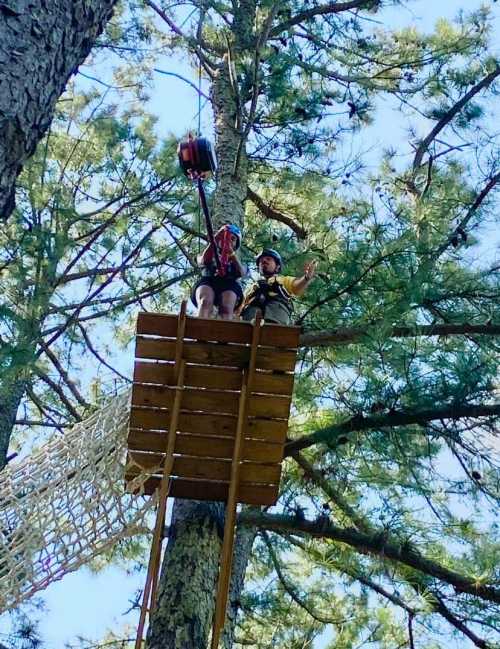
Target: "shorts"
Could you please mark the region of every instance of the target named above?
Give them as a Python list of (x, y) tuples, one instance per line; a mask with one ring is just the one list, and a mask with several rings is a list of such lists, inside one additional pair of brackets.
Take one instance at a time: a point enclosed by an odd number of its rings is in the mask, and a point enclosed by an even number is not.
[(237, 295), (236, 308), (243, 302), (243, 291), (239, 282), (233, 278), (213, 276), (215, 277), (206, 276), (208, 277), (202, 277), (195, 285), (192, 291), (191, 298), (192, 303), (197, 307), (196, 292), (200, 286), (210, 286), (214, 292), (214, 306), (219, 306), (222, 293), (227, 291), (231, 291)]
[(241, 317), (243, 321), (251, 321), (255, 319), (256, 313), (259, 310), (263, 312), (263, 317), (266, 322), (284, 325), (291, 325), (291, 313), (289, 308), (280, 301), (272, 301), (272, 300), (264, 304), (263, 306), (251, 304), (242, 310)]

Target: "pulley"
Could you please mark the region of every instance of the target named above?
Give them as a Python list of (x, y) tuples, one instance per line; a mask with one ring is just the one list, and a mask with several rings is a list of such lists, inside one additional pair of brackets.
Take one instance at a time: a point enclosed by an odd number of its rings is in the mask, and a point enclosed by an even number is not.
[(201, 178), (205, 178), (216, 170), (216, 165), (215, 158), (211, 143), (205, 138), (200, 137), (194, 138), (190, 135), (188, 140), (180, 142), (178, 148), (178, 156), (180, 165), (185, 174), (192, 179)]

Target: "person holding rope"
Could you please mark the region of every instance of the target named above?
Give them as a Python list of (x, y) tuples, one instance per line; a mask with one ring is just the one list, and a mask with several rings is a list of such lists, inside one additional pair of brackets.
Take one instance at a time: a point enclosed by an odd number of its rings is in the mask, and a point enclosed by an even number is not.
[(234, 224), (227, 224), (216, 232), (214, 239), (218, 251), (214, 251), (214, 246), (210, 243), (196, 259), (201, 269), (202, 276), (195, 285), (191, 297), (192, 302), (198, 308), (197, 317), (208, 318), (213, 317), (213, 308), (217, 306), (218, 314), (222, 319), (233, 320), (235, 309), (243, 302), (243, 291), (239, 280), (246, 275), (248, 271), (246, 265), (241, 262), (236, 251), (241, 247), (241, 232), (238, 226)]
[(285, 325), (291, 325), (292, 297), (302, 295), (314, 277), (317, 261), (307, 262), (304, 267), (304, 273), (301, 277), (286, 276), (279, 274), (283, 265), (280, 254), (274, 250), (269, 248), (264, 250), (255, 258), (261, 278), (246, 292), (242, 306), (240, 310), (241, 318), (246, 321), (253, 321), (259, 311), (266, 322)]

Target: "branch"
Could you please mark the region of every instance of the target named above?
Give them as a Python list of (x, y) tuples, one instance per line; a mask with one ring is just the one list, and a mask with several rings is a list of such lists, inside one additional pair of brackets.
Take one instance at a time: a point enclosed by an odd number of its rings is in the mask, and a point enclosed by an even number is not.
[(56, 355), (52, 351), (52, 350), (45, 345), (44, 341), (40, 339), (39, 343), (42, 348), (44, 352), (52, 363), (59, 373), (61, 377), (81, 406), (87, 408), (89, 405), (85, 400), (76, 387), (73, 381), (71, 381), (68, 374), (64, 369)]
[[(386, 338), (407, 338), (417, 336), (476, 335), (500, 335), (500, 324), (463, 324), (441, 324), (406, 326), (394, 326), (386, 334)], [(339, 346), (358, 341), (377, 334), (377, 324), (364, 327), (341, 327), (331, 330), (309, 331), (300, 336), (300, 346), (305, 347)]]
[(430, 421), (438, 420), (485, 417), (500, 415), (500, 404), (462, 405), (455, 404), (439, 408), (416, 411), (412, 412), (392, 411), (386, 414), (371, 415), (366, 417), (361, 414), (356, 415), (350, 419), (338, 424), (333, 424), (301, 438), (287, 443), (285, 447), (285, 456), (289, 456), (298, 451), (319, 443), (337, 444), (344, 443), (346, 434), (356, 431), (360, 431), (415, 424), (423, 425)]
[(484, 187), (476, 197), (476, 198), (464, 217), (460, 222), (455, 229), (455, 231), (441, 247), (435, 252), (435, 257), (439, 257), (452, 243), (455, 233), (460, 230), (464, 230), (470, 220), (474, 215), (492, 189), (500, 182), (500, 172), (491, 177)]
[(347, 2), (333, 2), (315, 7), (311, 9), (300, 12), (279, 24), (271, 30), (270, 35), (272, 37), (279, 34), (293, 26), (301, 23), (318, 15), (322, 15), (335, 14), (354, 9), (372, 8), (378, 6), (378, 0), (351, 0)]
[[(381, 534), (362, 514), (358, 514), (342, 495), (337, 492), (328, 480), (306, 460), (301, 453), (295, 453), (292, 457), (302, 467), (305, 476), (321, 488), (331, 501), (337, 505), (343, 513), (349, 517), (359, 531), (369, 535)], [(435, 591), (430, 590), (427, 584), (419, 583), (415, 584), (412, 579), (410, 583), (417, 592), (425, 590), (432, 595), (432, 605), (435, 612), (441, 615), (451, 624), (469, 638), (477, 647), (488, 648), (486, 642), (477, 636), (462, 622), (453, 615)], [(371, 588), (397, 605), (405, 609), (411, 617), (418, 612), (411, 608), (402, 600), (393, 594), (386, 591), (379, 585), (354, 571), (348, 571), (343, 565), (336, 568)], [(389, 537), (392, 542), (398, 542)], [(407, 548), (411, 549), (408, 543)]]
[(67, 397), (61, 387), (54, 381), (48, 376), (39, 369), (35, 367), (34, 369), (34, 373), (51, 388), (51, 390), (57, 394), (65, 406), (76, 421), (81, 421), (82, 418), (71, 402)]
[(305, 229), (297, 223), (290, 217), (276, 210), (270, 205), (265, 203), (261, 197), (248, 187), (247, 190), (247, 197), (259, 210), (263, 215), (270, 219), (283, 223), (293, 230), (299, 239), (306, 239), (307, 233)]
[[(195, 52), (208, 75), (212, 78), (214, 75), (213, 65), (205, 54), (195, 39), (183, 33), (181, 29), (172, 21), (165, 11), (164, 11), (151, 0), (144, 0), (144, 4), (152, 9), (169, 27), (176, 35), (184, 39)], [(206, 48), (206, 44), (201, 41), (199, 42)]]
[(413, 172), (417, 171), (421, 165), (423, 156), (436, 136), (443, 130), (471, 99), (483, 89), (490, 85), (500, 73), (500, 66), (497, 66), (495, 69), (469, 90), (437, 123), (427, 136), (421, 142), (417, 149), (413, 163)]
[(128, 383), (131, 383), (131, 379), (122, 374), (112, 366), (105, 361), (100, 355), (94, 347), (87, 332), (80, 322), (78, 322), (77, 325), (82, 334), (82, 335), (89, 350), (95, 357), (99, 362), (110, 370), (115, 374)]
[(152, 68), (156, 72), (168, 76), (172, 76), (177, 78), (188, 84), (190, 86), (198, 93), (198, 95), (202, 97), (208, 101), (210, 100), (209, 96), (207, 95), (198, 88), (195, 83), (186, 78), (179, 74), (173, 72), (162, 70), (158, 68)]
[(331, 624), (336, 622), (334, 619), (322, 616), (313, 611), (309, 605), (299, 596), (294, 586), (291, 585), (286, 577), (283, 573), (277, 557), (268, 535), (264, 530), (262, 536), (267, 547), (273, 566), (284, 589), (295, 603), (302, 608), (315, 620), (323, 624)]
[(360, 532), (352, 528), (343, 528), (332, 523), (327, 524), (323, 522), (319, 525), (313, 521), (306, 520), (299, 520), (295, 517), (251, 511), (244, 511), (239, 514), (238, 522), (245, 525), (252, 525), (264, 529), (295, 534), (317, 538), (328, 538), (349, 545), (361, 553), (395, 561), (449, 584), (459, 593), (466, 593), (493, 602), (500, 603), (500, 589), (490, 586), (482, 585), (477, 581), (448, 568), (426, 557), (416, 550), (407, 546), (407, 544), (390, 541), (382, 534), (368, 534)]

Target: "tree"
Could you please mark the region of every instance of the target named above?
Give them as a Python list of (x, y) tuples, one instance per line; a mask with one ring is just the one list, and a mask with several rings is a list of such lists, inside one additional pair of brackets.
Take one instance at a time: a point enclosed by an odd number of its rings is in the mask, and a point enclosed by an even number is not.
[(16, 179), (23, 165), (47, 130), (52, 119), (56, 103), (63, 91), (69, 78), (88, 55), (94, 42), (111, 16), (116, 0), (77, 1), (70, 3), (58, 0), (49, 4), (38, 0), (34, 2), (15, 2), (8, 0), (1, 3), (0, 44), (0, 65), (3, 71), (2, 89), (0, 95), (0, 125), (2, 133), (0, 148), (0, 219), (7, 219), (14, 206), (14, 188)]
[[(94, 332), (105, 323), (120, 338), (120, 330), (127, 327), (128, 310), (154, 294), (157, 305), (162, 303), (162, 291), (192, 275), (190, 260), (178, 263), (171, 243), (185, 235), (191, 239), (196, 232), (183, 225), (182, 210), (185, 191), (178, 187), (178, 172), (171, 159), (176, 143), (165, 143), (164, 149), (156, 149), (152, 119), (138, 110), (129, 110), (122, 118), (116, 106), (102, 106), (102, 96), (91, 91), (87, 95), (68, 93), (59, 108), (52, 128), (42, 147), (29, 162), (19, 181), (17, 207), (0, 234), (1, 299), (0, 304), (1, 367), (0, 390), (0, 466), (4, 467), (14, 424), (26, 427), (47, 426), (59, 429), (80, 419), (90, 403), (85, 393), (92, 365), (97, 377), (107, 372), (109, 380), (121, 383), (130, 381), (114, 365), (109, 355), (109, 342), (104, 335), (96, 337)], [(17, 415), (21, 404), (24, 414)]]
[[(225, 645), (308, 647), (328, 627), (335, 649), (374, 645), (383, 648), (449, 645), (454, 634), (469, 646), (492, 647), (498, 627), (494, 607), (499, 598), (495, 558), (495, 510), (498, 504), (498, 461), (492, 448), (499, 409), (497, 391), (499, 296), (497, 263), (482, 253), (499, 177), (497, 140), (488, 109), (500, 68), (488, 50), (490, 17), (487, 9), (461, 16), (454, 25), (441, 20), (433, 34), (424, 35), (411, 28), (373, 27), (373, 18), (383, 21), (383, 2), (354, 1), (334, 3), (206, 3), (176, 17), (173, 8), (146, 0), (145, 22), (156, 16), (154, 48), (179, 49), (200, 61), (214, 112), (219, 169), (212, 201), (217, 222), (230, 218), (245, 225), (245, 250), (249, 258), (262, 245), (276, 240), (290, 273), (299, 272), (304, 259), (315, 255), (320, 261), (320, 276), (295, 315), (305, 329), (280, 506), (275, 512), (243, 511)], [(206, 647), (212, 614), (222, 509), (212, 504), (177, 502), (161, 578), (159, 605), (147, 636), (149, 647)], [(387, 150), (375, 162), (362, 153), (344, 156), (343, 142), (354, 143), (378, 117), (380, 97), (400, 110), (410, 130), (410, 144)], [(194, 240), (179, 241), (182, 256), (192, 256)], [(192, 218), (173, 222), (190, 235)], [(56, 329), (44, 337), (46, 346), (54, 345)], [(241, 588), (248, 561), (245, 593)], [(176, 261), (184, 270), (186, 258)]]
[[(483, 591), (468, 571), (475, 561), (481, 562), (484, 583), (495, 583), (487, 552), (473, 547), (472, 537), (478, 533), (470, 517), (461, 518), (452, 497), (442, 499), (438, 493), (460, 489), (486, 507), (498, 497), (491, 480), (490, 453), (474, 444), (470, 435), (489, 437), (499, 411), (495, 400), (496, 346), (487, 335), (497, 333), (497, 299), (496, 266), (468, 268), (465, 253), (500, 180), (495, 140), (480, 100), (500, 74), (498, 63), (488, 54), (488, 9), (460, 17), (455, 26), (441, 22), (429, 37), (410, 29), (373, 29), (368, 17), (382, 10), (383, 2), (359, 1), (320, 4), (239, 2), (230, 6), (207, 2), (181, 29), (173, 11), (146, 0), (170, 34), (172, 46), (191, 53), (201, 66), (210, 88), (219, 165), (213, 207), (216, 219), (245, 220), (248, 248), (256, 250), (274, 236), (289, 259), (299, 260), (311, 252), (322, 260), (321, 278), (297, 320), (318, 333), (310, 332), (296, 399), (302, 430), (319, 430), (290, 443), (288, 452), (293, 461), (282, 497), (284, 512), (296, 512), (292, 518), (242, 514), (241, 520), (259, 526), (264, 562), (257, 574), (261, 579), (273, 568), (280, 584), (270, 596), (249, 605), (241, 643), (267, 647), (275, 635), (274, 616), (285, 608), (271, 606), (269, 637), (251, 624), (251, 612), (264, 616), (271, 597), (283, 602), (283, 590), (293, 603), (308, 612), (310, 623), (302, 628), (303, 616), (284, 624), (283, 645), (293, 646), (287, 633), (295, 633), (297, 647), (311, 641), (333, 617), (314, 613), (315, 603), (288, 577), (281, 562), (299, 547), (312, 580), (326, 565), (348, 583), (357, 582), (365, 592), (377, 593), (408, 615), (409, 644), (413, 647), (415, 618), (437, 614), (479, 646), (487, 646), (492, 623), (490, 602), (498, 598), (496, 589)], [(211, 566), (217, 549), (217, 510), (197, 504), (178, 506), (166, 555), (159, 604), (151, 625), (147, 646), (206, 647), (215, 571), (199, 560), (196, 545), (210, 548)], [(413, 159), (409, 166), (398, 161), (396, 150), (386, 152), (378, 174), (364, 174), (362, 156), (341, 160), (341, 140), (373, 120), (376, 98), (383, 95), (393, 98), (412, 119), (420, 115), (429, 130), (423, 138), (412, 133)], [(381, 646), (391, 646), (391, 637), (403, 633), (397, 616), (373, 626), (383, 613), (376, 609), (368, 622), (359, 606), (348, 633), (336, 635), (335, 647), (358, 644), (370, 627)], [(438, 536), (454, 544), (456, 529), (474, 559), (463, 572)], [(342, 332), (357, 343), (335, 352), (310, 345), (321, 338), (342, 341)], [(451, 462), (454, 457), (468, 482), (441, 475), (432, 463)], [(232, 646), (238, 593), (233, 593), (224, 646)], [(426, 525), (411, 515), (412, 499), (427, 502)], [(433, 334), (448, 326), (459, 328), (465, 336), (436, 339)], [(385, 564), (389, 544), (392, 549), (391, 587), (386, 589)], [(207, 585), (196, 601), (183, 588), (190, 583)], [(467, 334), (468, 326), (485, 327), (486, 338)], [(302, 509), (318, 513), (316, 522), (300, 519)], [(240, 566), (246, 564), (248, 547), (235, 555)], [(362, 506), (363, 488), (372, 502), (371, 511)], [(349, 539), (343, 527), (367, 535)], [(332, 514), (341, 527), (330, 536)], [(324, 542), (300, 541), (301, 536), (328, 539)], [(324, 611), (328, 599), (317, 594), (318, 605)], [(353, 604), (352, 592), (346, 593), (343, 608)], [(329, 588), (319, 587), (331, 597), (338, 579)], [(356, 550), (340, 550), (335, 539)], [(476, 64), (464, 67), (463, 60), (473, 57)], [(472, 165), (472, 150), (483, 163)], [(286, 231), (285, 225), (297, 236), (283, 239)], [(409, 341), (391, 339), (408, 332)], [(320, 419), (310, 416), (322, 405)]]

